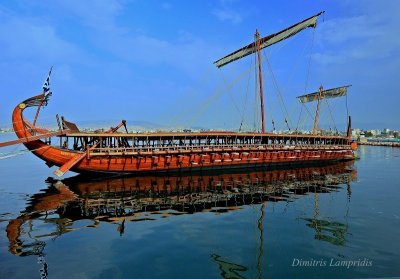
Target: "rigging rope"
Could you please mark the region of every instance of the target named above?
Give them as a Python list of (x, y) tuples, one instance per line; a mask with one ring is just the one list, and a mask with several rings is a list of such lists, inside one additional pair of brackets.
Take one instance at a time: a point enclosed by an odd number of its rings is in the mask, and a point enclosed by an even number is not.
[[(310, 52), (308, 62), (306, 77), (305, 81), (304, 94), (306, 94), (308, 90), (308, 86), (310, 73), (312, 57), (313, 49), (314, 46), (316, 29), (314, 28), (313, 32), (312, 33), (312, 37), (310, 47)], [(302, 102), (301, 111), (299, 115), (298, 123), (296, 129), (297, 130), (302, 126), (299, 126), (300, 121), (302, 112), (303, 111), (303, 107), (305, 107), (308, 113), (312, 120), (312, 115), (307, 106), (303, 103)], [(303, 122), (305, 123), (306, 121), (306, 116)]]
[(230, 94), (231, 92), (232, 87), (229, 87), (224, 75), (222, 71), (218, 71), (221, 73), (222, 79), (226, 86), (226, 88), (228, 88), (227, 92), (235, 108), (240, 115), (241, 112), (238, 106), (233, 98), (234, 97)]
[[(49, 123), (45, 123), (43, 124), (39, 127), (40, 126), (36, 126), (36, 128), (49, 129), (51, 129), (49, 128), (51, 127), (47, 128), (44, 126), (42, 125), (52, 125)], [(12, 121), (11, 124), (12, 125), (19, 123), (23, 123), (24, 125), (24, 121), (22, 120), (18, 121)], [(13, 127), (13, 126), (9, 128), (8, 129), (15, 132), (16, 132), (25, 131), (23, 130), (15, 130)], [(44, 119), (51, 119), (48, 117), (46, 118)], [(27, 119), (25, 118), (24, 118), (25, 120)], [(27, 121), (29, 122), (28, 119)]]
[(310, 52), (308, 63), (307, 71), (306, 75), (305, 86), (304, 94), (306, 94), (308, 89), (308, 85), (310, 73), (312, 57), (314, 43), (315, 37), (315, 27), (312, 33), (312, 36)]
[(347, 125), (346, 126), (346, 131), (349, 124), (349, 115), (348, 104), (347, 93), (346, 95), (346, 100), (345, 98), (346, 108), (346, 117), (347, 115), (346, 120)]
[[(217, 99), (226, 92), (226, 91), (220, 88), (216, 88), (218, 89), (214, 90), (213, 94), (208, 97), (200, 106), (202, 110), (199, 110), (197, 114), (190, 119), (188, 121), (189, 125), (192, 125), (197, 119), (210, 105), (213, 101)], [(228, 89), (232, 87), (238, 82), (251, 72), (251, 69), (242, 73), (242, 75), (240, 76), (229, 85)]]
[[(295, 62), (291, 63), (292, 67), (292, 69), (290, 72), (290, 76), (288, 73), (287, 78), (283, 84), (290, 84), (290, 82), (293, 78), (294, 77), (296, 72), (300, 65), (301, 57), (305, 57), (305, 55), (306, 51), (309, 46), (309, 44), (304, 44), (304, 46), (300, 54)], [(283, 44), (280, 44), (275, 45), (275, 48), (278, 47), (278, 45), (281, 47), (277, 49), (283, 48), (282, 47), (289, 43), (290, 40), (285, 40), (281, 43)], [(273, 50), (274, 48), (268, 50), (270, 50), (270, 54), (269, 57), (272, 57)], [(286, 91), (286, 88), (284, 88), (284, 89), (280, 91)], [(313, 44), (313, 40), (311, 43)]]
[[(205, 71), (201, 78), (199, 80), (199, 85), (197, 86), (191, 90), (189, 90), (188, 94), (184, 95), (188, 98), (192, 98), (192, 96), (196, 93), (197, 89), (198, 86), (199, 88), (201, 83), (202, 84), (207, 83), (205, 82), (211, 74), (211, 72), (213, 68), (211, 67), (209, 67), (207, 71)], [(177, 119), (181, 119), (183, 115), (187, 115), (187, 112), (182, 110), (183, 111), (178, 112), (170, 117), (166, 122), (166, 126), (171, 126), (175, 123)], [(183, 103), (190, 103), (190, 101), (186, 102)]]
[(272, 67), (266, 54), (263, 52), (266, 62), (267, 60), (268, 69), (271, 74), (271, 79), (275, 88), (276, 89), (278, 102), (281, 108), (281, 110), (284, 115), (286, 124), (288, 125), (289, 131), (290, 129), (289, 124), (287, 120), (288, 118), (290, 123), (291, 122), (289, 113), (288, 112), (284, 101), (281, 93), (274, 73), (272, 69)]
[(299, 125), (302, 113), (303, 109), (303, 106), (301, 106), (301, 109), (297, 123), (295, 131), (298, 131), (299, 127)]
[(333, 123), (335, 131), (338, 132), (338, 130), (335, 122), (333, 116), (329, 103), (327, 99), (325, 99), (325, 101), (327, 105), (331, 119)]
[(305, 124), (306, 124), (308, 117), (306, 116), (309, 116), (312, 121), (313, 117), (313, 116), (306, 104), (303, 103), (302, 106), (303, 107), (306, 109), (307, 113), (308, 114), (305, 114), (303, 119), (300, 125), (299, 124), (299, 128), (303, 128), (301, 127), (305, 128)]
[[(267, 103), (268, 108), (267, 115), (266, 119), (271, 119), (272, 126), (274, 131), (276, 130), (274, 116), (274, 106), (272, 104), (272, 96), (271, 98), (270, 94), (265, 94), (267, 99), (266, 101)], [(268, 92), (267, 89), (266, 92)]]
[(49, 148), (51, 146), (47, 146), (48, 145), (35, 149), (31, 150), (27, 149), (23, 150), (15, 151), (7, 153), (0, 153), (0, 159), (5, 159), (13, 157), (20, 155), (23, 155), (27, 153), (32, 152), (45, 148)]
[[(244, 98), (244, 105), (242, 114), (241, 119), (240, 128), (239, 126), (239, 131), (241, 131), (243, 123), (245, 120), (245, 116), (247, 108), (248, 103), (248, 99), (250, 83), (250, 78), (251, 80), (250, 74), (248, 77), (246, 89), (246, 94)], [(254, 60), (255, 63), (255, 59), (253, 60), (252, 58), (252, 61), (250, 65), (250, 71)]]

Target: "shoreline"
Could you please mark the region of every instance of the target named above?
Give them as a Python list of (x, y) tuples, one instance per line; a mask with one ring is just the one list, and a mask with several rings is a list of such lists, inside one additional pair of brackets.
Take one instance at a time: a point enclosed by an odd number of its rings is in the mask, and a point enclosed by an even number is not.
[(381, 146), (396, 147), (400, 147), (400, 143), (398, 142), (363, 142), (357, 141), (357, 144), (360, 145), (364, 145), (377, 146)]

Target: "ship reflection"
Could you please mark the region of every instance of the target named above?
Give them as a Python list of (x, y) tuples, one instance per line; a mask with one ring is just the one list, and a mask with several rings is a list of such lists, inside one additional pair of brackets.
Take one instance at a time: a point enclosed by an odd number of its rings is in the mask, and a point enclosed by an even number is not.
[(212, 253), (211, 258), (218, 264), (221, 274), (222, 278), (232, 279), (234, 278), (238, 279), (242, 279), (246, 278), (244, 277), (240, 274), (240, 272), (244, 272), (248, 270), (245, 266), (240, 265), (225, 261), (221, 259), (221, 256)]
[[(264, 204), (268, 201), (274, 202), (283, 201), (289, 202), (306, 194), (328, 193), (336, 190), (347, 184), (349, 189), (350, 182), (356, 178), (356, 172), (353, 167), (353, 162), (343, 162), (327, 166), (289, 169), (280, 169), (264, 171), (249, 171), (237, 173), (222, 173), (202, 175), (184, 176), (149, 176), (106, 178), (96, 180), (78, 176), (60, 181), (51, 179), (46, 180), (48, 187), (40, 192), (31, 196), (28, 205), (18, 218), (10, 221), (6, 229), (9, 242), (9, 250), (13, 255), (24, 256), (35, 255), (44, 258), (43, 250), (47, 240), (56, 238), (71, 231), (79, 229), (74, 223), (78, 220), (92, 220), (92, 224), (83, 227), (96, 227), (102, 222), (114, 223), (116, 227), (116, 233), (123, 235), (129, 222), (151, 220), (184, 214), (196, 214), (200, 212), (209, 212), (222, 213), (234, 210), (239, 210), (243, 206), (249, 204)], [(320, 232), (330, 229), (341, 231), (341, 226), (328, 225), (321, 220), (309, 219), (307, 226), (319, 229), (321, 238), (327, 238)], [(262, 222), (264, 211), (262, 206), (257, 226), (260, 231), (260, 238), (262, 242)], [(46, 224), (46, 230), (42, 232), (40, 224)], [(228, 273), (225, 269), (221, 267), (221, 272)], [(212, 256), (214, 260), (218, 261), (217, 257)]]
[(314, 229), (316, 233), (315, 235), (315, 239), (325, 241), (335, 245), (339, 245), (341, 246), (345, 244), (345, 235), (347, 231), (347, 225), (336, 221), (332, 221), (317, 219), (305, 218), (303, 219), (307, 222), (307, 226)]
[[(334, 220), (327, 219), (323, 219), (320, 217), (319, 206), (319, 198), (318, 193), (314, 193), (314, 214), (312, 218), (302, 218), (306, 223), (307, 226), (315, 230), (315, 239), (317, 240), (329, 242), (331, 244), (341, 246), (345, 245), (345, 237), (348, 229), (348, 225)], [(350, 203), (351, 194), (350, 181), (347, 184), (347, 193), (348, 201)], [(348, 211), (349, 213), (348, 202), (345, 217), (346, 222), (347, 221)], [(353, 179), (354, 181), (355, 177), (354, 175)]]

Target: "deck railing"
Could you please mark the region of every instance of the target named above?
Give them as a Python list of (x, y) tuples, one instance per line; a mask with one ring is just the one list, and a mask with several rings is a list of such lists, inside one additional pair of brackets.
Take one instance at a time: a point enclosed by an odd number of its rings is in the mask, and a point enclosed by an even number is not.
[(225, 145), (204, 145), (198, 146), (194, 145), (176, 146), (162, 146), (130, 147), (115, 147), (95, 148), (90, 151), (90, 155), (107, 155), (124, 154), (128, 155), (130, 154), (134, 155), (141, 154), (152, 154), (157, 153), (157, 154), (180, 153), (202, 153), (206, 152), (209, 153), (216, 152), (263, 151), (269, 150), (270, 151), (298, 151), (311, 150), (315, 151), (320, 150), (350, 150), (352, 147), (345, 145), (296, 145), (268, 144), (261, 145), (259, 144), (227, 144)]

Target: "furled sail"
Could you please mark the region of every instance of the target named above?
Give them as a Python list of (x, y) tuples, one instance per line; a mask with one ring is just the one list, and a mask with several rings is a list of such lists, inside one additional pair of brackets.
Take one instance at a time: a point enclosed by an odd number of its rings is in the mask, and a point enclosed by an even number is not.
[(324, 99), (333, 98), (344, 96), (347, 94), (347, 89), (352, 85), (346, 85), (348, 86), (344, 86), (321, 91), (319, 91), (312, 93), (300, 96), (297, 97), (301, 103), (305, 103), (310, 102), (317, 100), (318, 100), (318, 95), (321, 94), (320, 99)]
[[(323, 11), (315, 15), (277, 33), (275, 33), (260, 39), (260, 49), (265, 48), (276, 43), (286, 39), (309, 27), (316, 27), (317, 18), (325, 11)], [(256, 52), (257, 50), (255, 42), (250, 44), (222, 58), (213, 63), (219, 68), (229, 63), (251, 54)]]

